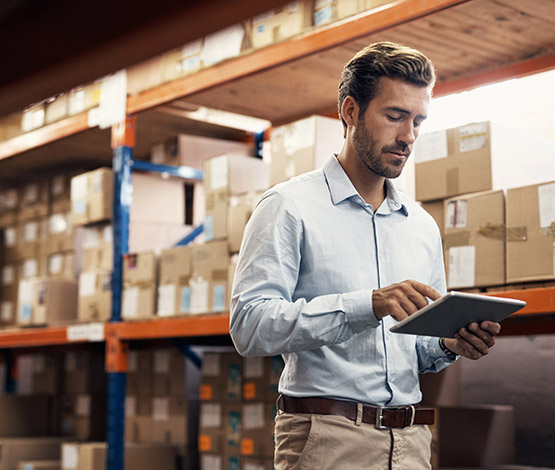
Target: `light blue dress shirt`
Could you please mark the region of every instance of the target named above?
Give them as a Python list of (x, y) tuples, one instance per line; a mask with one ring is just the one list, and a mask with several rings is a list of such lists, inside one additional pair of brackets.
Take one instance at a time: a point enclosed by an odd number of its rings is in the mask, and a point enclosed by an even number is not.
[(232, 290), (230, 333), (238, 352), (245, 356), (283, 355), (285, 366), (279, 385), (279, 392), (294, 397), (316, 396), (348, 400), (381, 406), (397, 406), (415, 404), (421, 401), (418, 372), (438, 372), (452, 362), (440, 349), (438, 339), (391, 333), (389, 329), (396, 321), (388, 315), (379, 322), (372, 311), (372, 291), (410, 278), (430, 285), (443, 294), (446, 290), (441, 240), (437, 224), (419, 205), (395, 189), (391, 182), (387, 180), (387, 197), (376, 212), (359, 195), (335, 156), (331, 156), (322, 168), (294, 178), (267, 191), (256, 208), (245, 230)]

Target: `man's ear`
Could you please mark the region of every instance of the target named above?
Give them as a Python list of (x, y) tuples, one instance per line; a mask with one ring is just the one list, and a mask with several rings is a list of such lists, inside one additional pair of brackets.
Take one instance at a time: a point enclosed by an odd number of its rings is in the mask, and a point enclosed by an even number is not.
[(347, 96), (344, 100), (341, 107), (341, 114), (343, 119), (346, 123), (348, 127), (355, 125), (358, 121), (359, 107), (353, 97)]

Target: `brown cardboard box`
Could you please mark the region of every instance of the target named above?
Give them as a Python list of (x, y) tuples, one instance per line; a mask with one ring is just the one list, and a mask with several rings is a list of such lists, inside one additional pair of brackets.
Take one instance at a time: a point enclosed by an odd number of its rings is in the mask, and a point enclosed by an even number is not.
[(179, 246), (163, 250), (160, 261), (160, 278), (158, 292), (157, 316), (168, 316), (190, 312), (190, 290), (189, 281), (191, 273), (193, 248), (190, 246)]
[(80, 254), (82, 271), (104, 270), (111, 270), (113, 263), (113, 232), (111, 224), (100, 224), (89, 227), (82, 228), (82, 253), (77, 253)]
[(23, 259), (20, 265), (20, 280), (27, 280), (38, 277), (46, 277), (47, 271), (46, 272), (47, 266), (46, 258), (42, 256), (38, 257)]
[(99, 105), (100, 101), (101, 79), (92, 83), (72, 89), (69, 94), (68, 111), (70, 115), (75, 115), (93, 108)]
[(512, 406), (490, 405), (473, 405), (475, 406), (441, 407), (436, 409), (435, 424), (431, 426), (432, 434), (432, 463), (434, 468), (449, 467), (487, 467), (514, 463), (514, 449), (515, 435), (513, 410)]
[(45, 103), (45, 124), (49, 124), (57, 121), (64, 118), (68, 115), (68, 93), (62, 93), (54, 97), (47, 99)]
[(255, 357), (243, 358), (242, 371), (243, 400), (247, 401), (251, 401), (275, 403), (278, 397), (278, 387), (279, 381), (284, 365), (283, 360), (281, 356), (275, 356), (271, 357)]
[(444, 205), (445, 216), (444, 237), (444, 244), (448, 289), (457, 288), (480, 287), (504, 284), (505, 280), (505, 205), (504, 194), (502, 190), (477, 193), (459, 196), (445, 200)]
[(205, 160), (204, 165), (204, 178), (203, 182), (206, 202), (204, 229), (205, 236), (207, 241), (227, 238), (228, 225), (227, 218), (227, 201), (229, 196), (254, 191), (259, 191), (267, 189), (269, 185), (269, 166), (260, 159), (238, 154), (227, 153)]
[(129, 353), (128, 369), (126, 391), (127, 395), (149, 396), (152, 394), (153, 384), (153, 352), (149, 349), (140, 349), (138, 350), (130, 350)]
[(33, 104), (24, 109), (22, 116), (21, 127), (24, 132), (28, 132), (34, 129), (40, 128), (44, 125), (45, 113), (45, 105), (44, 101), (39, 103)]
[(59, 174), (52, 177), (49, 182), (49, 203), (50, 207), (49, 212), (50, 214), (71, 213), (71, 179), (76, 173), (66, 173), (64, 174)]
[(124, 288), (123, 292), (122, 313), (122, 317), (126, 319), (149, 318), (154, 316), (156, 303), (156, 288), (157, 280), (156, 276), (157, 268), (157, 261), (154, 252), (149, 251), (147, 252), (128, 254), (124, 255), (123, 264), (123, 282)]
[(17, 215), (19, 207), (19, 193), (17, 188), (8, 188), (0, 191), (0, 226), (12, 225), (16, 223), (17, 219)]
[(105, 321), (110, 317), (111, 311), (111, 271), (105, 270), (90, 271), (82, 272), (79, 277), (78, 319), (81, 321)]
[(274, 455), (274, 444), (273, 439), (274, 421), (277, 411), (276, 405), (269, 403), (254, 402), (243, 404), (243, 410), (242, 414), (243, 418), (241, 445), (241, 454), (247, 456), (270, 457)]
[(0, 395), (0, 437), (12, 437), (37, 436), (46, 435), (49, 431), (49, 427), (50, 411), (52, 407), (52, 398), (45, 395), (24, 396), (6, 395)]
[(44, 225), (41, 218), (23, 222), (19, 225), (18, 230), (17, 253), (17, 259), (32, 258), (38, 257), (41, 252), (41, 241), (44, 237), (43, 235)]
[(25, 185), (20, 188), (19, 205), (18, 219), (21, 221), (47, 216), (48, 212), (48, 180), (30, 183)]
[(16, 264), (5, 264), (2, 268), (2, 287), (0, 293), (0, 298), (2, 301), (0, 315), (0, 324), (5, 325), (11, 325), (16, 323), (16, 307), (18, 295), (19, 277), (19, 271)]
[(72, 219), (74, 225), (78, 226), (86, 224), (111, 220), (113, 208), (113, 174), (111, 169), (105, 168), (100, 168), (96, 170), (78, 175), (72, 178), (71, 183)]
[[(552, 160), (555, 149), (555, 142), (515, 129), (510, 129), (495, 123), (487, 121), (422, 135), (418, 139), (414, 151), (414, 156), (416, 163), (416, 199), (422, 201), (435, 200), (480, 191), (504, 189), (551, 180), (555, 179), (555, 171)], [(522, 165), (522, 155), (531, 155), (527, 158), (526, 165)], [(542, 168), (541, 173), (536, 170)]]
[(203, 356), (203, 361), (201, 375), (200, 399), (204, 401), (217, 401), (222, 402), (231, 401), (233, 402), (241, 400), (242, 388), (241, 377), (242, 357), (234, 352), (218, 353), (220, 352), (206, 352)]
[(63, 389), (66, 394), (73, 395), (78, 395), (89, 394), (98, 395), (106, 393), (107, 382), (104, 365), (104, 354), (99, 351), (68, 351), (64, 356), (64, 364)]
[(75, 265), (75, 258), (73, 250), (68, 252), (50, 254), (47, 258), (47, 275), (49, 279), (59, 279), (76, 280)]
[(253, 155), (254, 150), (253, 146), (245, 143), (199, 136), (181, 134), (154, 145), (151, 150), (151, 160), (153, 163), (192, 167), (198, 170), (202, 170), (204, 160), (218, 155), (231, 152), (247, 155)]
[(139, 443), (152, 442), (154, 439), (154, 429), (152, 416), (126, 416), (125, 423), (125, 436), (126, 442), (135, 442)]
[(241, 460), (241, 470), (274, 470), (274, 462), (273, 458), (267, 458), (245, 457), (243, 456)]
[(431, 215), (434, 219), (441, 233), (442, 239), (444, 235), (444, 229), (445, 225), (444, 218), (444, 200), (437, 200), (435, 201), (431, 201), (425, 202), (421, 204), (423, 209)]
[(18, 463), (17, 470), (60, 470), (61, 466), (61, 460), (25, 460)]
[(244, 230), (247, 223), (250, 218), (255, 207), (263, 193), (261, 192), (253, 192), (240, 195), (236, 195), (229, 197), (227, 205), (227, 226), (226, 230), (230, 253), (235, 253), (239, 252)]
[(176, 348), (167, 349), (156, 349), (152, 351), (152, 376), (153, 382), (152, 391), (153, 395), (160, 396), (184, 396), (191, 398), (198, 399), (200, 379), (200, 373), (197, 367), (192, 364), (181, 351)]
[(343, 145), (343, 127), (340, 120), (319, 116), (313, 116), (292, 123), (274, 128), (270, 136), (272, 156), (270, 166), (270, 185), (272, 186), (280, 182), (288, 180), (294, 176), (320, 168), (333, 153), (339, 153)]
[(369, 10), (385, 5), (392, 2), (392, 0), (317, 0), (314, 4), (314, 26), (320, 26), (332, 22)]
[(162, 56), (157, 56), (126, 68), (127, 84), (127, 91), (128, 95), (135, 95), (141, 92), (154, 87), (162, 83), (162, 65), (163, 61)]
[[(160, 66), (161, 72), (161, 81), (165, 82), (174, 80), (181, 77), (200, 70), (203, 66), (201, 56), (203, 40), (199, 39), (165, 53), (161, 58), (162, 62)], [(153, 163), (170, 164), (174, 164), (179, 165), (179, 163), (171, 163), (164, 161), (160, 161), (152, 160)]]
[(252, 36), (251, 41), (252, 45), (255, 49), (267, 46), (299, 34), (312, 25), (312, 3), (306, 0), (301, 0), (290, 3), (279, 8), (274, 9), (254, 17), (252, 20)]
[(104, 440), (106, 423), (106, 394), (97, 395), (85, 394), (71, 395), (67, 394), (62, 396), (61, 411), (61, 433), (65, 436), (84, 441), (91, 440)]
[(422, 394), (421, 405), (427, 407), (456, 406), (460, 404), (461, 394), (461, 367), (462, 361), (457, 361), (438, 373), (426, 373), (420, 375), (420, 387)]
[(200, 404), (199, 431), (199, 451), (205, 453), (215, 453), (213, 454), (223, 453), (225, 445), (225, 435), (223, 417), (223, 410), (224, 404), (220, 402), (204, 402)]
[(44, 236), (45, 240), (45, 253), (49, 254), (66, 251), (70, 251), (74, 249), (73, 230), (71, 219), (71, 213), (56, 213), (49, 216), (46, 222), (46, 228)]
[(507, 279), (508, 283), (555, 279), (555, 268), (554, 264), (555, 250), (555, 218), (553, 210), (555, 206), (555, 182), (511, 189), (507, 191), (507, 238), (506, 247)]
[(58, 324), (77, 319), (77, 298), (78, 286), (75, 281), (61, 280), (52, 280), (45, 278), (32, 278), (19, 281), (18, 302), (18, 324), (23, 325), (31, 325)]
[(62, 370), (62, 364), (60, 355), (56, 354), (36, 353), (38, 354), (25, 354), (17, 357), (17, 393), (21, 395), (55, 395), (61, 390)]
[[(210, 34), (204, 37), (201, 54), (201, 60), (205, 66), (211, 66), (224, 60), (239, 56), (242, 53), (249, 50), (250, 46), (250, 22), (245, 21), (227, 27)], [(226, 47), (222, 47), (222, 43), (226, 43)]]
[(197, 421), (198, 415), (198, 401), (192, 400), (182, 396), (168, 396), (164, 397), (152, 397), (153, 441), (180, 446), (187, 446), (192, 447), (197, 445), (198, 433)]
[[(170, 446), (153, 443), (146, 444), (126, 443), (124, 452), (125, 470), (148, 470), (152, 469), (163, 470), (174, 470), (176, 457), (175, 450)], [(62, 470), (102, 470), (106, 469), (107, 445), (103, 442), (87, 443), (65, 443), (62, 447)]]
[(15, 470), (21, 461), (33, 459), (60, 459), (60, 446), (63, 440), (61, 438), (49, 437), (43, 438), (31, 438), (17, 439), (9, 438), (0, 440), (0, 470)]
[(3, 229), (4, 241), (4, 251), (3, 255), (5, 263), (11, 263), (20, 259), (18, 251), (19, 227), (16, 225), (7, 226)]

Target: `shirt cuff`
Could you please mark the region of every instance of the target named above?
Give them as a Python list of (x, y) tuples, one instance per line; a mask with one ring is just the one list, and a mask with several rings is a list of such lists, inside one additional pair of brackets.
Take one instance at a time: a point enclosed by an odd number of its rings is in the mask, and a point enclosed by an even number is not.
[(343, 294), (343, 301), (346, 317), (354, 332), (359, 332), (369, 327), (377, 327), (380, 323), (373, 312), (372, 301), (372, 290), (361, 290)]

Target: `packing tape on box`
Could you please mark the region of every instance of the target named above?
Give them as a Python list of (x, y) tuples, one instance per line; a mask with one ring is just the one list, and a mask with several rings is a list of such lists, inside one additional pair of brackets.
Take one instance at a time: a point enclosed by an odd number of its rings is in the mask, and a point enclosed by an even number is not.
[(555, 222), (552, 222), (550, 226), (540, 228), (540, 233), (549, 237), (554, 238), (555, 238)]
[(459, 232), (444, 235), (444, 246), (447, 248), (459, 246), (463, 246), (470, 245), (470, 241), (471, 231), (467, 230)]
[(527, 231), (527, 226), (521, 226), (517, 227), (507, 227), (507, 242), (524, 242), (528, 240)]
[(497, 224), (487, 223), (485, 226), (481, 226), (478, 230), (479, 235), (484, 236), (482, 237), (498, 240), (504, 240), (506, 235), (506, 230), (505, 225), (501, 223)]

